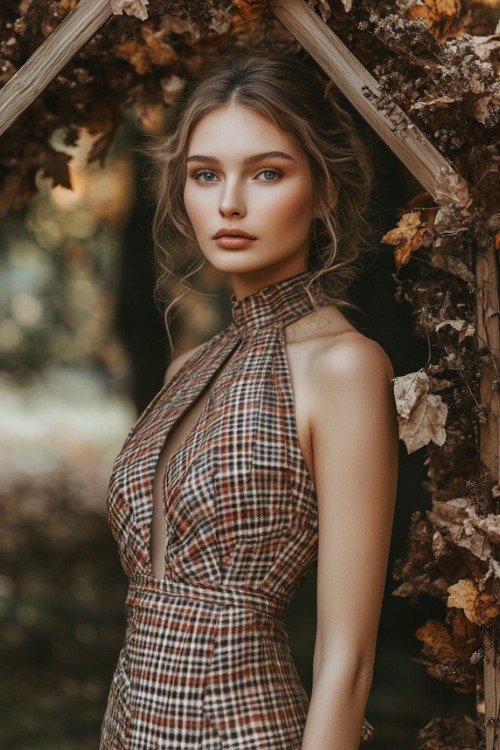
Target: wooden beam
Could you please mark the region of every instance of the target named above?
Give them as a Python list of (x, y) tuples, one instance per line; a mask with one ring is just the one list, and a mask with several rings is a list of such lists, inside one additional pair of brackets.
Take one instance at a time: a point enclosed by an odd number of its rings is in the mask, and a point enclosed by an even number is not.
[(78, 4), (33, 54), (29, 59), (0, 90), (0, 136), (19, 117), (78, 51), (102, 26), (113, 14), (109, 0), (81, 0)]
[[(476, 283), (477, 305), (476, 311), (477, 343), (480, 349), (489, 348), (490, 355), (484, 355), (480, 383), (480, 400), (485, 409), (484, 416), (480, 423), (480, 455), (481, 469), (486, 472), (494, 487), (491, 512), (496, 514), (500, 512), (500, 282), (499, 255), (492, 239), (490, 245), (481, 251), (476, 264)], [(484, 702), (486, 745), (487, 750), (500, 750), (500, 636), (499, 627), (496, 623), (484, 636)]]
[[(477, 344), (480, 349), (488, 348), (490, 355), (485, 363), (481, 374), (480, 387), (481, 403), (487, 407), (487, 413), (480, 424), (481, 452), (481, 461), (495, 484), (500, 485), (500, 267), (499, 251), (495, 247), (493, 238), (486, 249), (480, 248), (475, 271), (477, 302)], [(491, 512), (500, 513), (500, 496), (496, 496), (497, 507)]]
[(446, 159), (430, 142), (398, 105), (391, 101), (381, 89), (377, 81), (364, 67), (339, 38), (303, 0), (271, 0), (271, 10), (286, 28), (318, 63), (351, 103), (432, 196), (439, 205), (451, 204), (468, 205), (469, 199), (467, 184)]
[(484, 714), (486, 745), (486, 750), (499, 750), (500, 690), (500, 672), (498, 660), (499, 637), (498, 636), (498, 626), (496, 625), (484, 636)]

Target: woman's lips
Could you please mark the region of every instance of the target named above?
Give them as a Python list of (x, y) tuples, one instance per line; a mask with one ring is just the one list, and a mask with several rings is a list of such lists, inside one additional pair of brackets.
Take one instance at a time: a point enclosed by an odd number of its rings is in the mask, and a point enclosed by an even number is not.
[(248, 248), (255, 240), (255, 238), (239, 235), (221, 235), (215, 238), (215, 242), (217, 246), (223, 249), (238, 250)]
[(235, 250), (244, 249), (250, 246), (254, 242), (256, 238), (241, 229), (233, 228), (221, 228), (213, 237), (218, 247), (225, 249)]

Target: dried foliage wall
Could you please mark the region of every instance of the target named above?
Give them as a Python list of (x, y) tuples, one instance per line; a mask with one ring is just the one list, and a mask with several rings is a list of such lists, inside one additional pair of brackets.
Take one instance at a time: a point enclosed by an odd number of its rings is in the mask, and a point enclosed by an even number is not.
[[(479, 438), (496, 413), (500, 389), (499, 352), (476, 316), (478, 294), (476, 266), (489, 257), (490, 317), (498, 327), (498, 253), (500, 248), (499, 143), (500, 106), (498, 2), (488, 0), (311, 0), (310, 4), (380, 82), (387, 97), (378, 105), (389, 110), (395, 101), (469, 182), (471, 199), (467, 205), (434, 205), (428, 194), (417, 195), (410, 206), (403, 207), (397, 225), (382, 240), (394, 246), (398, 269), (412, 259), (414, 279), (398, 282), (398, 294), (413, 306), (417, 330), (428, 342), (429, 359), (424, 369), (395, 380), (401, 435), (410, 452), (427, 445), (428, 488), (432, 494), (432, 510), (413, 518), (407, 557), (397, 565), (398, 595), (415, 599), (426, 593), (447, 604), (445, 622), (430, 621), (416, 633), (422, 644), (422, 661), (430, 673), (459, 692), (473, 692), (482, 684), (483, 638), (500, 622), (500, 492), (497, 467), (483, 463)], [(129, 8), (143, 14), (144, 21), (123, 14), (106, 25), (0, 141), (0, 213), (27, 201), (42, 176), (69, 187), (68, 156), (54, 147), (53, 134), (60, 128), (68, 145), (76, 142), (80, 127), (95, 135), (89, 161), (105, 158), (128, 107), (133, 108), (138, 120), (149, 127), (157, 108), (171, 105), (187, 80), (220, 55), (248, 47), (297, 51), (297, 45), (273, 18), (267, 2), (212, 0), (181, 2), (130, 0)], [(75, 4), (74, 0), (4, 0), (0, 25), (0, 84), (5, 83)], [(434, 720), (421, 732), (422, 750), (483, 747), (484, 735), (482, 721)], [(486, 371), (488, 388), (479, 384)]]

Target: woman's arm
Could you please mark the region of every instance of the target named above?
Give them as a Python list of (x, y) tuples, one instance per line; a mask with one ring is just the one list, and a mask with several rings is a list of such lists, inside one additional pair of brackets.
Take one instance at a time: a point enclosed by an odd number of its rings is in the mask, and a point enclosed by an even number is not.
[(371, 684), (378, 624), (385, 581), (397, 476), (397, 422), (391, 381), (392, 368), (386, 355), (377, 344), (356, 333), (341, 336), (314, 359), (310, 382), (310, 424), (319, 520), (318, 580), (318, 617), (314, 659), (313, 690), (301, 750), (358, 750), (362, 723)]

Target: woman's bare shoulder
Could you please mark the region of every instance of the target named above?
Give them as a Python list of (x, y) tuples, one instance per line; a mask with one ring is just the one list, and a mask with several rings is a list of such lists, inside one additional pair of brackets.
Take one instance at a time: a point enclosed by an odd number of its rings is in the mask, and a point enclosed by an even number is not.
[(321, 346), (312, 349), (310, 363), (311, 373), (315, 373), (316, 378), (329, 380), (333, 378), (334, 380), (346, 379), (350, 381), (362, 381), (368, 379), (391, 379), (394, 375), (392, 365), (389, 358), (383, 348), (375, 341), (353, 329), (341, 332), (336, 335), (324, 338)]
[(314, 380), (321, 378), (363, 376), (363, 374), (372, 374), (376, 371), (386, 377), (393, 378), (392, 365), (386, 353), (379, 344), (358, 331), (335, 306), (328, 306), (318, 309), (287, 328), (287, 343), (307, 366), (309, 376)]
[(344, 434), (347, 434), (349, 424), (354, 429), (373, 430), (373, 435), (380, 435), (381, 424), (391, 425), (391, 435), (395, 434), (395, 407), (393, 389), (391, 381), (394, 375), (391, 362), (384, 350), (378, 343), (356, 330), (344, 332), (330, 338), (311, 351), (311, 356), (308, 363), (307, 380), (309, 384), (310, 394), (308, 403), (310, 428), (315, 434), (328, 435), (332, 424), (343, 425)]
[(164, 384), (167, 384), (182, 366), (199, 350), (205, 345), (201, 344), (197, 346), (185, 352), (184, 352), (173, 359), (167, 368), (164, 381)]

